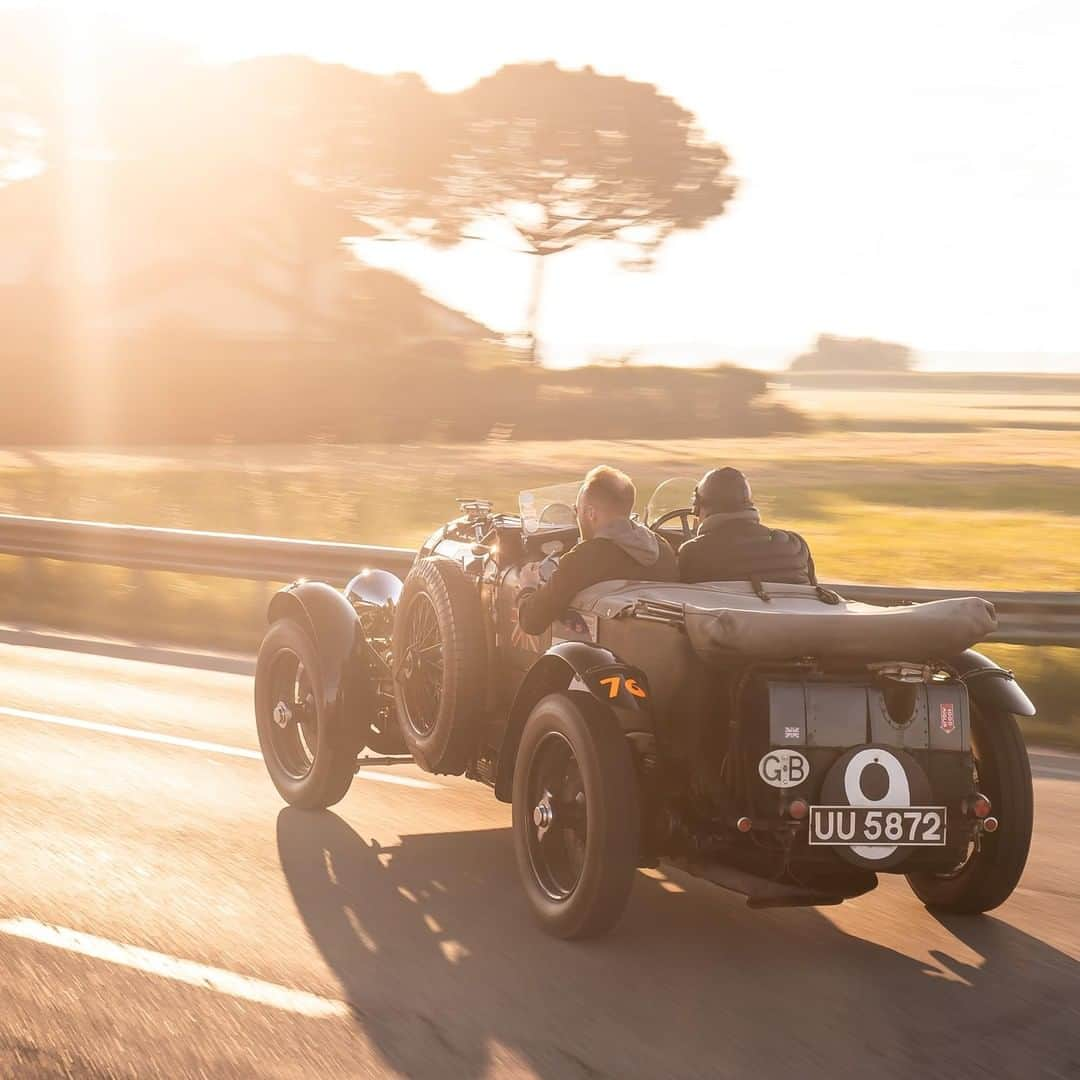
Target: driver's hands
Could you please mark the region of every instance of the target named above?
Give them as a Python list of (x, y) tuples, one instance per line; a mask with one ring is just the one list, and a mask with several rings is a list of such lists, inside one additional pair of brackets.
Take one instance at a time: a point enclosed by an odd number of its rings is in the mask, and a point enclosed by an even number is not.
[(519, 587), (523, 589), (538, 589), (542, 583), (539, 563), (533, 562), (523, 565), (519, 571), (518, 578)]

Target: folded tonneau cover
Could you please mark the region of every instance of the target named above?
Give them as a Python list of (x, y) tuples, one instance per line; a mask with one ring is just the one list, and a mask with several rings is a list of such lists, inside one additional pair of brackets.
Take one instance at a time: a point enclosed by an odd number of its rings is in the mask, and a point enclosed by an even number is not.
[(664, 609), (679, 613), (695, 651), (705, 660), (729, 661), (735, 658), (786, 659), (805, 657), (870, 660), (928, 660), (955, 656), (990, 635), (998, 626), (993, 605), (975, 596), (896, 607), (878, 607), (850, 601), (825, 602), (814, 587), (763, 583), (764, 601), (747, 582), (719, 582), (694, 585), (613, 581), (590, 587), (575, 598), (574, 607), (606, 619), (642, 616)]

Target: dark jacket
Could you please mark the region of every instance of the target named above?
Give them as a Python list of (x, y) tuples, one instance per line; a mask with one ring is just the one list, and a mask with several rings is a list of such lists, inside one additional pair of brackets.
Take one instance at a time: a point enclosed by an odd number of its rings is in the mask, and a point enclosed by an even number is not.
[(793, 584), (816, 584), (816, 575), (812, 557), (806, 542), (798, 533), (771, 529), (762, 524), (755, 508), (735, 512), (712, 515), (701, 521), (696, 536), (681, 546), (678, 558), (681, 580), (690, 583), (710, 581), (757, 581)]
[(550, 580), (536, 590), (523, 593), (518, 601), (518, 622), (524, 633), (539, 635), (566, 612), (574, 596), (585, 588), (603, 581), (619, 579), (676, 582), (679, 575), (677, 560), (670, 546), (649, 529), (628, 520), (617, 522), (595, 538), (580, 542), (562, 557)]

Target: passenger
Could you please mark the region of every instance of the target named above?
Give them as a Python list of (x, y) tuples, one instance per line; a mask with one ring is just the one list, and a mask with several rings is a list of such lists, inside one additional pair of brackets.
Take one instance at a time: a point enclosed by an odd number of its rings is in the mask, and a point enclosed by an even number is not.
[(708, 471), (695, 488), (693, 509), (699, 521), (696, 535), (680, 547), (678, 557), (681, 580), (688, 583), (715, 581), (750, 581), (795, 584), (817, 584), (814, 563), (807, 543), (798, 533), (771, 529), (761, 523), (758, 511), (753, 505), (751, 489), (746, 477), (737, 469), (727, 467)]
[(630, 476), (609, 466), (598, 466), (587, 474), (577, 496), (576, 509), (581, 541), (563, 556), (548, 583), (541, 583), (536, 563), (523, 566), (520, 579), (526, 590), (519, 596), (518, 617), (520, 627), (526, 634), (539, 635), (566, 612), (575, 595), (589, 586), (603, 581), (621, 579), (672, 582), (678, 580), (678, 564), (672, 549), (647, 527), (630, 519), (636, 498), (636, 490)]

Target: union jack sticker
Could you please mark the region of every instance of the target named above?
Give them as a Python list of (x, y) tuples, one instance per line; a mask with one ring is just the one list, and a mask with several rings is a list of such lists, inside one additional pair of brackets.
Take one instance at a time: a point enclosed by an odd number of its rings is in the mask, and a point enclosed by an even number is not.
[(801, 728), (798, 726), (784, 726), (784, 737), (786, 740), (793, 739), (799, 739), (801, 736)]

